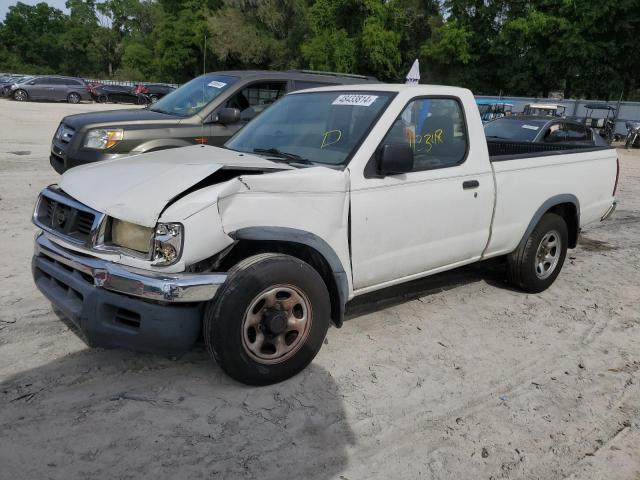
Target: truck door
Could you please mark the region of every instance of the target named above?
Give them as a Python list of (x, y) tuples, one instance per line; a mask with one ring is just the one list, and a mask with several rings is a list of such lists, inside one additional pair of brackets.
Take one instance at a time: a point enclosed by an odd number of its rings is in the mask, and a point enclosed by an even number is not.
[(210, 129), (208, 143), (210, 145), (219, 146), (223, 144), (245, 124), (267, 108), (274, 102), (285, 94), (287, 82), (288, 81), (262, 81), (250, 84), (241, 88), (240, 90), (231, 95), (225, 103), (223, 108), (238, 108), (241, 112), (241, 121), (233, 125), (221, 125), (217, 123), (211, 123), (207, 125)]
[(352, 175), (351, 196), (351, 240), (354, 286), (356, 290), (419, 276), (424, 273), (479, 258), (488, 240), (494, 197), (493, 178), (485, 149), (475, 151), (470, 146), (463, 106), (458, 98), (420, 97), (409, 102), (394, 123), (380, 144), (408, 144), (414, 151), (414, 164), (412, 172), (379, 178), (369, 164), (362, 175)]

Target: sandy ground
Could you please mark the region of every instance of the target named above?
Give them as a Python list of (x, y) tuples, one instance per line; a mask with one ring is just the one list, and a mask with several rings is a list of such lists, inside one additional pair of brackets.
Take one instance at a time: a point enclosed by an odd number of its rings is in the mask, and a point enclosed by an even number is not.
[(49, 141), (62, 115), (106, 108), (102, 105), (22, 104), (0, 100), (0, 230), (3, 259), (0, 265), (0, 479), (136, 478), (387, 479), (447, 478), (458, 479), (640, 479), (640, 152), (619, 151), (622, 169), (619, 191), (620, 207), (613, 220), (586, 229), (579, 248), (571, 252), (556, 284), (541, 295), (528, 295), (508, 288), (503, 282), (504, 268), (495, 262), (466, 268), (368, 296), (350, 307), (350, 318), (341, 330), (331, 329), (326, 344), (310, 368), (293, 379), (272, 387), (250, 388), (229, 380), (200, 346), (181, 359), (173, 360), (127, 352), (90, 349), (61, 321), (31, 282), (30, 265), (34, 229), (29, 220), (37, 191), (58, 178), (48, 164)]

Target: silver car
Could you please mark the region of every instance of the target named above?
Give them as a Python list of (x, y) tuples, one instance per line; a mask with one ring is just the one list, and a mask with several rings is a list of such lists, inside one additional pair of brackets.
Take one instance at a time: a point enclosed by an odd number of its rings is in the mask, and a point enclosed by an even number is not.
[(17, 101), (37, 100), (66, 101), (74, 104), (84, 100), (91, 100), (91, 96), (84, 81), (81, 78), (60, 76), (38, 76), (28, 81), (11, 86), (10, 96)]

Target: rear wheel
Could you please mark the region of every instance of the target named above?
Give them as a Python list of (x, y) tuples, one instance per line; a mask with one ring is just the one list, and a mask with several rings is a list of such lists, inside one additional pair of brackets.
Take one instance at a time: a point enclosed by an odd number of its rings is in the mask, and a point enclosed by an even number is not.
[(13, 99), (17, 101), (26, 101), (28, 98), (28, 94), (23, 90), (16, 90), (13, 94)]
[(513, 285), (531, 293), (541, 292), (550, 286), (556, 279), (563, 265), (568, 245), (568, 230), (565, 220), (557, 214), (547, 213), (541, 219), (529, 236), (517, 249), (508, 256), (508, 279)]
[(81, 98), (79, 94), (75, 93), (70, 93), (67, 98), (67, 102), (71, 104), (76, 104), (80, 102)]
[(108, 98), (107, 95), (100, 95), (98, 98), (98, 102), (101, 103), (106, 103), (108, 102)]
[(298, 373), (312, 361), (320, 349), (328, 328), (330, 319), (330, 306), (329, 295), (325, 283), (315, 269), (303, 261), (288, 255), (267, 253), (250, 257), (232, 268), (225, 283), (206, 309), (204, 321), (204, 339), (210, 353), (226, 373), (238, 381), (253, 385), (265, 385), (280, 382)]

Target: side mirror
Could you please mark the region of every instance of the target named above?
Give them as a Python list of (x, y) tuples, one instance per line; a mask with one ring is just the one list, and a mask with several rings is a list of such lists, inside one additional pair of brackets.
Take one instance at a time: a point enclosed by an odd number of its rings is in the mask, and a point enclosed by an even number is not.
[(217, 115), (217, 122), (223, 125), (227, 125), (237, 123), (240, 121), (240, 117), (241, 113), (239, 109), (235, 108), (222, 108)]
[(378, 174), (383, 176), (407, 173), (413, 171), (414, 157), (414, 153), (411, 147), (406, 144), (384, 144), (379, 152), (378, 159)]

